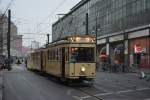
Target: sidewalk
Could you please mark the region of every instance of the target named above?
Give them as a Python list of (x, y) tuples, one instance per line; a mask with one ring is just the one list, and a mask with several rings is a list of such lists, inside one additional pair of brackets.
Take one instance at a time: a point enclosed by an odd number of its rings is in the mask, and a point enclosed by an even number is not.
[(19, 71), (17, 70), (22, 71), (28, 70), (27, 69), (27, 67), (26, 69), (25, 64), (21, 64), (17, 65), (18, 64), (12, 64), (12, 71)]
[[(105, 74), (107, 75), (108, 74), (108, 77), (110, 75), (111, 76), (112, 75), (118, 76), (119, 75), (119, 76), (123, 76), (125, 75), (129, 77), (136, 76), (133, 78), (134, 81), (134, 78), (138, 78), (139, 79), (145, 80), (150, 82), (150, 69), (138, 69), (138, 68), (135, 68), (135, 69), (130, 70), (129, 72), (110, 72), (110, 71), (103, 71), (101, 70), (101, 71), (97, 72), (99, 76), (99, 73), (101, 73), (102, 75)], [(104, 73), (102, 74), (102, 73)], [(123, 78), (123, 77), (122, 78)]]
[(141, 68), (129, 67), (128, 71), (126, 68), (125, 71), (126, 72), (122, 72), (122, 68), (121, 70), (120, 68), (115, 71), (117, 72), (113, 72), (112, 69), (104, 70), (103, 71), (102, 67), (99, 67), (99, 69), (97, 69), (97, 72), (106, 72), (117, 73), (139, 73), (144, 72), (145, 74), (149, 74), (150, 76), (150, 68), (145, 69), (147, 68)]
[(150, 69), (137, 69), (136, 71), (137, 73), (143, 71), (145, 73), (150, 74)]
[(96, 82), (101, 84), (108, 85), (106, 84), (111, 84), (112, 86), (112, 84), (116, 86), (119, 84), (122, 86), (128, 86), (126, 87), (130, 86), (128, 87), (133, 86), (140, 86), (142, 87), (146, 86), (150, 88), (150, 80), (145, 79), (141, 79), (140, 76), (140, 74), (138, 73), (114, 73), (102, 72), (98, 72), (96, 76)]
[(0, 71), (0, 100), (2, 100), (3, 96), (3, 73), (4, 72)]

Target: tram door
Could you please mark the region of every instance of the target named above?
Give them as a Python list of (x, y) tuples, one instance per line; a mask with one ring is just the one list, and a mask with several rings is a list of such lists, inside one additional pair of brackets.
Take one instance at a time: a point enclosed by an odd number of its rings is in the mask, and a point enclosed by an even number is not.
[(65, 48), (63, 46), (62, 51), (62, 76), (64, 79), (65, 75)]
[(41, 71), (43, 71), (43, 53), (42, 51), (40, 56), (41, 62)]
[(41, 70), (44, 71), (45, 71), (46, 63), (46, 57), (45, 52), (42, 52), (41, 55)]

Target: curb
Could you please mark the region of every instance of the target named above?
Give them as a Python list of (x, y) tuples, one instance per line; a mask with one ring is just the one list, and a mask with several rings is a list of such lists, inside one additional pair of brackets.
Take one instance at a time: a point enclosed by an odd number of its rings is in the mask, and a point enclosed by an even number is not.
[(4, 72), (0, 71), (0, 100), (3, 100), (3, 73)]

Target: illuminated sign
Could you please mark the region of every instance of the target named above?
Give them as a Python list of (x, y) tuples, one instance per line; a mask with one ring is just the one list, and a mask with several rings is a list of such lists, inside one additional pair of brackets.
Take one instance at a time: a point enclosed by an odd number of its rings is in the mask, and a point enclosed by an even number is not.
[(142, 51), (142, 50), (141, 46), (137, 45), (135, 45), (134, 48), (135, 53), (141, 53)]
[(89, 37), (72, 37), (68, 39), (72, 42), (93, 42), (94, 43), (95, 42), (95, 38)]
[(106, 53), (102, 53), (98, 56), (101, 58), (107, 58), (108, 56), (107, 57)]

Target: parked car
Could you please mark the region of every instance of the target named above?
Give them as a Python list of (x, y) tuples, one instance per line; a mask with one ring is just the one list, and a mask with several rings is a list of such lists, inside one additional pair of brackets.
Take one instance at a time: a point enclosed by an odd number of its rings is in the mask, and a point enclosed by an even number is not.
[(7, 58), (5, 58), (4, 70), (5, 69), (11, 70), (11, 66), (9, 66), (9, 59)]
[(11, 67), (9, 66), (9, 62), (8, 58), (3, 55), (0, 55), (0, 67), (1, 71), (3, 69), (11, 70)]
[(0, 55), (0, 69), (2, 70), (4, 68), (5, 64), (5, 56), (4, 55)]

